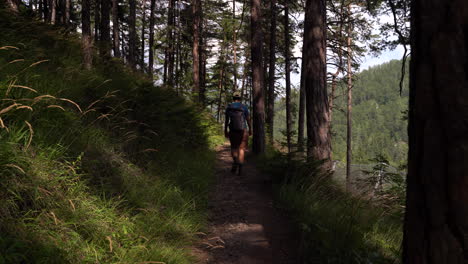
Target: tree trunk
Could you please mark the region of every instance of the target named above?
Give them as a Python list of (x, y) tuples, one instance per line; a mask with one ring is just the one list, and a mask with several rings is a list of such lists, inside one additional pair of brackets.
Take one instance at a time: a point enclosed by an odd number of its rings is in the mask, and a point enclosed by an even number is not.
[(304, 150), (304, 131), (305, 119), (306, 97), (304, 83), (305, 85), (304, 62), (304, 56), (302, 57), (301, 66), (300, 87), (299, 107), (298, 122), (298, 151), (301, 152)]
[(57, 0), (50, 0), (51, 15), (50, 22), (53, 26), (54, 25), (56, 24), (57, 12)]
[(289, 21), (289, 8), (287, 0), (286, 0), (284, 4), (284, 15), (285, 15), (284, 19), (285, 53), (285, 70), (286, 100), (286, 130), (288, 154), (291, 153), (292, 141), (291, 143), (292, 124), (291, 101), (291, 95), (290, 72), (290, 56)]
[(92, 51), (92, 41), (91, 26), (90, 13), (91, 5), (90, 0), (82, 0), (82, 9), (81, 13), (82, 19), (82, 36), (83, 56), (83, 60), (84, 68), (88, 70), (90, 70), (92, 65), (92, 60), (93, 56)]
[(94, 42), (97, 43), (99, 42), (99, 31), (101, 18), (100, 17), (101, 11), (100, 13), (101, 5), (101, 0), (95, 0), (94, 3)]
[(306, 4), (305, 25), (304, 41), (305, 65), (305, 82), (306, 96), (308, 145), (307, 150), (308, 158), (314, 160), (319, 160), (324, 162), (322, 166), (322, 171), (328, 171), (331, 166), (330, 158), (331, 152), (331, 147), (329, 131), (329, 113), (326, 82), (326, 0), (307, 0)]
[(468, 2), (464, 0), (445, 1), (441, 0), (413, 0), (411, 6), (411, 44), (409, 118), (409, 146), (406, 213), (404, 222), (403, 263), (408, 264), (465, 264), (468, 260), (468, 194), (467, 190), (468, 186), (468, 88)]
[(154, 29), (155, 19), (154, 15), (155, 7), (155, 0), (151, 0), (150, 7), (149, 37), (149, 59), (148, 64), (149, 62), (148, 69), (148, 73), (151, 79), (153, 79), (153, 75), (154, 57)]
[(67, 28), (70, 24), (70, 18), (71, 6), (72, 8), (71, 4), (71, 0), (65, 0), (65, 7), (64, 20), (64, 24)]
[(142, 21), (141, 40), (141, 46), (140, 63), (139, 61), (141, 71), (144, 73), (145, 71), (145, 64), (144, 60), (145, 56), (145, 33), (146, 15), (146, 0), (143, 0), (142, 3)]
[(170, 87), (173, 87), (174, 81), (174, 44), (174, 12), (175, 0), (171, 0), (169, 1), (168, 16), (168, 25), (169, 29), (168, 36), (168, 43), (167, 66), (167, 82)]
[[(200, 82), (199, 101), (202, 106), (205, 107), (206, 103), (206, 63), (207, 59), (206, 48), (207, 44), (206, 42), (206, 38), (204, 35), (204, 26), (203, 7), (201, 7), (200, 10), (200, 39), (199, 37), (200, 43), (200, 48), (199, 46), (200, 54)], [(200, 5), (202, 5), (202, 3), (200, 0)]]
[[(233, 66), (234, 74), (233, 72), (234, 81), (234, 85), (233, 90), (236, 91), (237, 89), (237, 32), (236, 23), (234, 23), (233, 30)], [(233, 0), (233, 21), (236, 21), (236, 4), (235, 6), (236, 0)]]
[(347, 149), (346, 154), (346, 187), (348, 192), (351, 192), (353, 188), (351, 174), (352, 152), (352, 90), (353, 86), (352, 77), (352, 63), (351, 32), (352, 25), (351, 20), (351, 4), (348, 4), (348, 30), (347, 35), (348, 33), (347, 40), (347, 75), (348, 80), (347, 87), (347, 136), (346, 145)]
[(265, 152), (265, 134), (264, 127), (265, 115), (264, 110), (265, 106), (264, 93), (264, 80), (262, 62), (263, 58), (262, 53), (262, 46), (263, 40), (261, 22), (261, 0), (251, 0), (251, 53), (252, 75), (253, 99), (253, 144), (252, 149), (255, 154), (260, 154)]
[(118, 0), (112, 0), (112, 11), (113, 31), (113, 44), (114, 56), (117, 57), (121, 57), (120, 46), (120, 36), (119, 21), (118, 2)]
[(274, 105), (276, 96), (275, 95), (275, 80), (276, 48), (276, 0), (271, 0), (270, 5), (271, 18), (270, 31), (269, 62), (268, 85), (269, 83), (268, 91), (268, 95), (267, 100), (268, 98), (267, 110), (266, 121), (270, 143), (273, 143), (274, 137)]
[(99, 44), (101, 57), (108, 58), (110, 57), (111, 46), (110, 27), (110, 16), (111, 4), (111, 0), (101, 0), (101, 11), (100, 32), (100, 42)]
[(137, 38), (136, 31), (136, 0), (129, 0), (129, 9), (130, 13), (128, 18), (129, 30), (129, 41), (128, 45), (129, 47), (128, 62), (130, 66), (133, 70), (136, 70), (136, 42)]
[(200, 81), (200, 65), (199, 42), (199, 36), (200, 16), (200, 12), (199, 8), (200, 4), (200, 0), (192, 0), (192, 5), (193, 27), (193, 47), (192, 51), (193, 59), (193, 88), (192, 92), (194, 101), (199, 101)]

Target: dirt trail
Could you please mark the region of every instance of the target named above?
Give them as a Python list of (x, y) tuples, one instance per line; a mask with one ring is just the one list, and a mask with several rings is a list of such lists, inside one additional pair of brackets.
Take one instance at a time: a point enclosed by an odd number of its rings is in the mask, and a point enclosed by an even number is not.
[(221, 264), (281, 264), (298, 263), (297, 256), (298, 240), (288, 220), (280, 210), (273, 208), (271, 185), (268, 177), (260, 173), (252, 163), (252, 158), (247, 156), (247, 162), (244, 166), (242, 177), (230, 173), (231, 161), (229, 145), (225, 145), (218, 150), (217, 171), (217, 183), (210, 202), (210, 224), (209, 231), (194, 252), (200, 263)]

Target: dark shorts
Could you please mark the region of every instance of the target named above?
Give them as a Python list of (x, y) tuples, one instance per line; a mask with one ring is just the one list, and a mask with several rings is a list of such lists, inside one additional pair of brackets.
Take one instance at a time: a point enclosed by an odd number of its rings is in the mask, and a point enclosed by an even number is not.
[(229, 136), (231, 147), (231, 149), (236, 149), (240, 148), (245, 149), (248, 147), (248, 138), (249, 136), (247, 131), (246, 129), (244, 130), (235, 131), (231, 131), (229, 132)]

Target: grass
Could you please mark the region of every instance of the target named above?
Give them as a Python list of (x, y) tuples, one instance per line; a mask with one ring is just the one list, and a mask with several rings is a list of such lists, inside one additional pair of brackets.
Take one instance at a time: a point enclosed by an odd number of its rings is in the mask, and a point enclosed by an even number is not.
[(205, 225), (207, 193), (213, 180), (214, 146), (223, 140), (219, 135), (219, 128), (206, 113), (177, 96), (172, 90), (155, 87), (143, 76), (128, 70), (116, 59), (106, 61), (94, 56), (95, 66), (91, 71), (82, 71), (80, 44), (78, 36), (26, 18), (12, 16), (0, 8), (0, 166), (0, 263), (148, 263), (153, 262), (176, 263), (193, 263), (188, 249)]
[(275, 183), (276, 199), (279, 206), (291, 211), (297, 228), (301, 234), (301, 254), (304, 263), (332, 263), (337, 264), (380, 263), (400, 263), (400, 247), (402, 240), (402, 215), (393, 208), (384, 208), (358, 197), (354, 197), (347, 193), (327, 176), (320, 176), (317, 170), (317, 164), (294, 160), (288, 164), (284, 154), (270, 150), (263, 159), (262, 164), (263, 170), (271, 174)]

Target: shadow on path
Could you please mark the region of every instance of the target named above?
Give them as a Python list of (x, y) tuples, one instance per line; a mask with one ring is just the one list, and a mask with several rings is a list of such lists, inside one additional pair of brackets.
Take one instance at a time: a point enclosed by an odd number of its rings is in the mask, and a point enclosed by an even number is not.
[(284, 213), (273, 207), (273, 202), (271, 184), (268, 176), (260, 173), (252, 163), (252, 159), (248, 157), (241, 176), (234, 175), (230, 171), (232, 160), (230, 156), (229, 145), (224, 145), (218, 149), (217, 162), (217, 183), (210, 199), (210, 222), (209, 231), (194, 251), (199, 263), (220, 264), (281, 264), (298, 263), (297, 251), (299, 242), (298, 235), (294, 233), (292, 227)]

